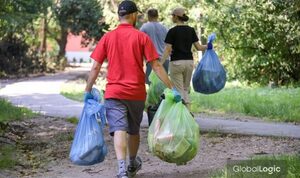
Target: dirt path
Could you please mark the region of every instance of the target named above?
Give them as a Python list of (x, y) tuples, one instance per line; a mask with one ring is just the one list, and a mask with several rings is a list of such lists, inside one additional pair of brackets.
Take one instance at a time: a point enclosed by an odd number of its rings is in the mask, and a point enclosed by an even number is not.
[[(6, 133), (7, 136), (17, 140), (17, 155), (19, 159), (18, 164), (11, 170), (0, 171), (0, 177), (11, 178), (17, 177), (60, 178), (87, 178), (91, 177), (106, 178), (111, 178), (115, 177), (116, 164), (111, 137), (107, 133), (107, 127), (105, 130), (105, 138), (108, 145), (109, 153), (104, 162), (93, 166), (82, 167), (71, 164), (68, 158), (69, 151), (75, 126), (64, 119), (41, 116), (37, 118), (20, 122), (11, 123), (11, 127), (15, 130), (13, 133)], [(183, 177), (188, 178), (208, 177), (213, 170), (223, 167), (228, 159), (246, 159), (253, 155), (270, 154), (293, 154), (300, 150), (300, 139), (279, 138), (250, 136), (240, 136), (229, 134), (201, 133), (200, 148), (196, 157), (186, 165), (182, 166), (178, 166), (166, 163), (151, 155), (148, 150), (147, 137), (147, 127), (141, 129), (141, 144), (139, 153), (144, 162), (142, 170), (137, 177), (150, 178), (179, 178)]]

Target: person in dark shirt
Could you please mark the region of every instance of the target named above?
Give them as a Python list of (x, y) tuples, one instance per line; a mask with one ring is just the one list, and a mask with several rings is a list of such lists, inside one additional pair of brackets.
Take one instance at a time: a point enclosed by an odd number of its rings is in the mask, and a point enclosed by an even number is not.
[(193, 55), (191, 49), (193, 45), (198, 51), (204, 51), (207, 49), (212, 49), (212, 43), (205, 45), (200, 45), (199, 40), (194, 29), (186, 24), (189, 19), (185, 12), (184, 8), (175, 8), (172, 13), (172, 21), (177, 25), (168, 31), (165, 41), (166, 45), (161, 61), (163, 64), (170, 54), (171, 60), (169, 67), (169, 74), (172, 82), (177, 90), (180, 92), (185, 104), (189, 107), (190, 101), (188, 94), (191, 79), (194, 66)]

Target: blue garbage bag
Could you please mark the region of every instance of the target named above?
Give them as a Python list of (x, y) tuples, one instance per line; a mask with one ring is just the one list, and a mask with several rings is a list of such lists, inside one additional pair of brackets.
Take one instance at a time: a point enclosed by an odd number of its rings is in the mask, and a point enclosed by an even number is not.
[[(224, 68), (220, 62), (220, 61), (217, 55), (213, 49), (209, 49), (211, 50), (206, 50), (200, 62), (196, 68), (192, 78), (193, 87), (195, 91), (201, 93), (206, 94), (210, 94), (215, 93), (219, 91), (223, 88), (224, 88), (226, 81), (226, 73)], [(211, 43), (215, 40), (216, 36), (213, 32), (208, 38), (208, 42)]]
[(91, 93), (94, 97), (93, 99), (89, 99), (84, 105), (80, 120), (77, 126), (74, 137), (69, 157), (74, 164), (81, 165), (92, 165), (103, 161), (107, 153), (107, 147), (104, 140), (103, 130), (102, 130), (106, 123), (105, 110), (104, 104), (100, 103), (102, 98), (100, 93), (97, 89), (93, 88)]

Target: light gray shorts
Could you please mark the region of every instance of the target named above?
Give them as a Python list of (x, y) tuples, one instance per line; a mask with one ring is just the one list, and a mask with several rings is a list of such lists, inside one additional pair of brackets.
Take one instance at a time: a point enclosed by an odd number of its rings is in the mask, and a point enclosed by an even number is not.
[(125, 131), (129, 134), (131, 135), (135, 135), (139, 134), (140, 126), (143, 116), (143, 111), (145, 106), (145, 102), (143, 101), (124, 100), (114, 99), (106, 99), (105, 101), (106, 115), (108, 122), (110, 135), (113, 136), (115, 131)]

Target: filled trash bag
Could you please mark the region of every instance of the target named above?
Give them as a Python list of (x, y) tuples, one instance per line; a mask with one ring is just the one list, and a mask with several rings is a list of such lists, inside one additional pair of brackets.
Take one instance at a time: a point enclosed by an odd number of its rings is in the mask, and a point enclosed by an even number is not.
[(194, 158), (197, 153), (198, 149), (199, 141), (199, 127), (192, 116), (188, 110), (182, 102), (176, 103), (173, 101), (172, 94), (169, 94), (170, 90), (166, 88), (165, 95), (165, 99), (161, 103), (149, 128), (148, 139), (149, 148), (151, 152), (162, 160), (171, 163), (175, 163), (178, 165), (186, 164), (186, 163)]
[(74, 164), (81, 165), (92, 165), (103, 161), (107, 153), (107, 147), (105, 143), (102, 129), (106, 123), (105, 110), (104, 105), (100, 103), (101, 99), (100, 93), (97, 89), (93, 88), (91, 93), (94, 97), (93, 99), (89, 99), (84, 105), (80, 120), (77, 126), (74, 137), (69, 157)]
[(146, 112), (147, 110), (148, 124), (150, 126), (156, 112), (157, 112), (160, 102), (159, 104), (152, 106), (148, 106)]
[(161, 98), (160, 97), (163, 93), (166, 88), (166, 87), (163, 83), (153, 71), (152, 71), (149, 76), (149, 79), (151, 83), (148, 90), (147, 94), (146, 105), (149, 106), (154, 106), (158, 104), (159, 104)]
[[(226, 81), (226, 73), (217, 55), (213, 49), (209, 50), (206, 50), (200, 62), (196, 68), (192, 78), (193, 87), (195, 91), (201, 93), (206, 94), (210, 94), (215, 93), (219, 91), (223, 88), (224, 88)], [(216, 37), (214, 33), (209, 36), (208, 41), (212, 43), (215, 39)]]

